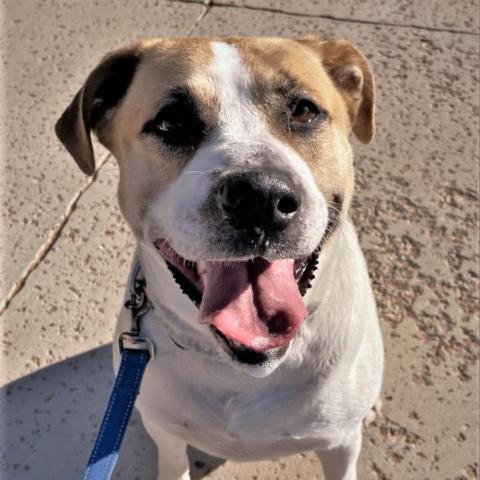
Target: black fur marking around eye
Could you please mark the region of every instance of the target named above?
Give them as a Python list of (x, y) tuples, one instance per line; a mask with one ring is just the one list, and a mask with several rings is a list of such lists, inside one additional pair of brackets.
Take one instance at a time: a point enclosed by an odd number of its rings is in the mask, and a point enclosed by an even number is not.
[(107, 111), (115, 107), (126, 94), (133, 78), (140, 59), (139, 55), (132, 53), (132, 54), (106, 61), (100, 68), (104, 69), (108, 72), (94, 92), (92, 104), (89, 114), (89, 124), (92, 129), (96, 128), (104, 116)]
[(194, 100), (187, 90), (182, 88), (173, 90), (170, 94), (166, 102), (153, 119), (146, 123), (143, 129), (143, 133), (154, 135), (159, 137), (168, 147), (193, 150), (201, 143), (205, 136), (206, 127), (204, 122), (201, 117), (199, 109)]

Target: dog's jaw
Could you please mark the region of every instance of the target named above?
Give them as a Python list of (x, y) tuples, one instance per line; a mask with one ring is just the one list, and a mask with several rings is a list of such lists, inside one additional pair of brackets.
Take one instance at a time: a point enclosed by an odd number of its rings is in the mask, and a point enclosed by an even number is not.
[(221, 338), (212, 326), (201, 324), (198, 320), (199, 311), (191, 300), (183, 293), (173, 278), (164, 259), (152, 245), (139, 240), (138, 245), (138, 256), (147, 281), (147, 291), (149, 298), (154, 306), (154, 311), (158, 321), (164, 326), (168, 335), (172, 340), (172, 346), (180, 347), (190, 352), (195, 352), (201, 358), (207, 357), (216, 362), (228, 365), (238, 371), (257, 378), (263, 378), (273, 373), (287, 358), (294, 340), (284, 347), (272, 349), (261, 353), (262, 359), (251, 362), (244, 360), (238, 361), (237, 352), (232, 351), (225, 340)]
[[(222, 348), (233, 361), (250, 366), (269, 370), (286, 354), (290, 341), (307, 315), (301, 295), (307, 290), (315, 268), (317, 252), (303, 261), (277, 261), (272, 264), (262, 259), (240, 261), (234, 258), (227, 262), (191, 262), (179, 256), (166, 241), (156, 241), (155, 246), (184, 294), (199, 308), (197, 316), (199, 322), (208, 325), (209, 329)], [(253, 285), (249, 287), (241, 285), (242, 292), (235, 293), (236, 277), (246, 275), (248, 270), (252, 276)], [(289, 280), (281, 278), (285, 274), (293, 276), (290, 282), (293, 291), (286, 290)], [(255, 304), (249, 305), (250, 294), (259, 295)], [(282, 307), (279, 299), (283, 295), (287, 303)], [(259, 312), (253, 313), (258, 307), (263, 308)], [(293, 299), (298, 298), (296, 308)], [(275, 314), (267, 314), (273, 308)], [(267, 302), (264, 307), (260, 307), (263, 302)], [(214, 270), (218, 273), (207, 273)], [(280, 289), (276, 294), (274, 289)], [(229, 301), (227, 296), (233, 296)], [(254, 319), (260, 314), (261, 318)]]

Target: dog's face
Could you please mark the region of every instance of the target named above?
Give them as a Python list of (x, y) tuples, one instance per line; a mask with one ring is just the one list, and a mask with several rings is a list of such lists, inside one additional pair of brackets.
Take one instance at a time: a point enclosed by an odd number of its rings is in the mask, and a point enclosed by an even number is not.
[(222, 346), (236, 361), (250, 365), (279, 362), (308, 313), (301, 297), (308, 286), (317, 252), (347, 212), (353, 189), (352, 155), (348, 137), (352, 129), (362, 142), (370, 142), (374, 132), (374, 93), (372, 73), (364, 57), (348, 42), (307, 37), (298, 39), (255, 38), (148, 40), (109, 55), (94, 71), (57, 124), (58, 135), (85, 173), (92, 174), (95, 168), (89, 131), (95, 130), (101, 142), (115, 155), (120, 167), (119, 197), (121, 209), (139, 242), (158, 251), (194, 302), (200, 305), (199, 320), (208, 325)]

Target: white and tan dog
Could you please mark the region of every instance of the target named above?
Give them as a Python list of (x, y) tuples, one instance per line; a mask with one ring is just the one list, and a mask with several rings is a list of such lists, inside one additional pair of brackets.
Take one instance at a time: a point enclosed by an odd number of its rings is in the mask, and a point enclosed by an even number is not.
[[(57, 124), (58, 136), (86, 174), (92, 175), (95, 167), (90, 132), (94, 130), (102, 143), (113, 153), (120, 167), (119, 199), (122, 212), (136, 237), (138, 254), (153, 307), (143, 321), (143, 334), (156, 344), (157, 355), (148, 366), (137, 403), (146, 428), (158, 447), (159, 480), (188, 479), (187, 443), (215, 456), (242, 461), (272, 458), (309, 450), (318, 452), (328, 480), (356, 479), (356, 462), (360, 451), (362, 422), (379, 396), (383, 365), (383, 349), (373, 296), (363, 256), (347, 215), (354, 184), (352, 153), (348, 138), (351, 131), (365, 144), (374, 136), (374, 81), (367, 61), (349, 42), (309, 36), (295, 39), (263, 38), (165, 39), (143, 41), (109, 55), (97, 66)], [(129, 328), (129, 314), (125, 309), (120, 315), (116, 335)]]

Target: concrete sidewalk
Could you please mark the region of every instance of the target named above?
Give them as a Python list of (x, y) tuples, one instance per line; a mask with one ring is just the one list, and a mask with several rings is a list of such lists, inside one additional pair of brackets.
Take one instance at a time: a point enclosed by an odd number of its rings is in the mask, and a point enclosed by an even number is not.
[[(79, 479), (101, 416), (112, 378), (110, 342), (133, 248), (133, 238), (121, 217), (116, 200), (117, 167), (98, 145), (97, 163), (105, 162), (92, 182), (86, 180), (54, 136), (53, 125), (93, 67), (107, 51), (144, 36), (271, 35), (292, 36), (314, 31), (347, 38), (359, 46), (370, 60), (376, 74), (378, 98), (378, 136), (373, 146), (356, 146), (357, 191), (352, 213), (370, 267), (385, 338), (386, 362), (383, 414), (366, 431), (360, 467), (360, 479), (444, 480), (477, 479), (479, 472), (479, 376), (479, 304), (478, 113), (479, 8), (477, 2), (389, 0), (355, 1), (221, 0), (207, 7), (201, 2), (157, 0), (131, 1), (4, 0), (0, 43), (2, 54), (0, 217), (2, 228), (1, 298), (12, 298), (1, 318), (3, 331), (1, 479)], [(193, 451), (193, 478), (214, 480), (321, 479), (321, 467), (314, 454), (299, 455), (274, 462), (222, 465)], [(135, 414), (123, 447), (117, 479), (155, 479), (155, 449)]]

